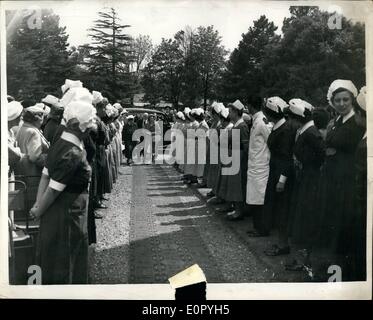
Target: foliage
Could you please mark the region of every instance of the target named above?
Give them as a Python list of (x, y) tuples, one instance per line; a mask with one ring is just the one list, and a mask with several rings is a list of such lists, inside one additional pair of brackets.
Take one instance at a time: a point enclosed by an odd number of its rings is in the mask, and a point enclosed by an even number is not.
[[(67, 36), (65, 29), (59, 26), (59, 17), (54, 14), (52, 10), (42, 10), (41, 15), (41, 28), (36, 28), (30, 29), (27, 23), (28, 15), (21, 18), (17, 29), (7, 41), (7, 82), (8, 94), (12, 95), (18, 100), (31, 98), (39, 99), (48, 94), (60, 95), (59, 86), (63, 84), (66, 77), (70, 75), (74, 67), (73, 63), (69, 59)], [(15, 12), (7, 11), (7, 21), (8, 25), (16, 16)]]
[(90, 75), (87, 86), (95, 90), (102, 91), (106, 97), (112, 100), (119, 100), (127, 97), (135, 91), (134, 84), (134, 78), (130, 73), (130, 66), (134, 59), (134, 53), (132, 47), (132, 39), (129, 35), (124, 33), (124, 30), (131, 26), (121, 24), (115, 9), (111, 8), (108, 10), (98, 12), (99, 18), (94, 21), (94, 26), (89, 29), (89, 35), (93, 41), (86, 47), (88, 53), (86, 65)]

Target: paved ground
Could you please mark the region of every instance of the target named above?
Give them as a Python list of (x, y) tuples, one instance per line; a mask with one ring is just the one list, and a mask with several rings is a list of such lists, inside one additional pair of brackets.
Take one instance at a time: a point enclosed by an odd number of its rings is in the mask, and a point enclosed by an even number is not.
[(283, 264), (288, 257), (266, 257), (262, 251), (274, 241), (274, 237), (253, 239), (247, 237), (246, 231), (251, 228), (251, 217), (239, 222), (227, 222), (223, 216), (215, 213), (214, 207), (207, 205), (205, 195), (209, 189), (198, 189), (183, 185), (179, 175), (170, 165), (135, 165), (130, 167), (125, 166), (121, 168), (122, 173), (110, 197), (109, 206), (102, 220), (97, 220), (98, 243), (91, 247), (91, 282), (96, 284), (121, 283), (167, 283), (169, 277), (196, 263), (203, 269), (209, 283), (234, 282), (270, 282), (305, 281), (303, 273), (284, 271)]

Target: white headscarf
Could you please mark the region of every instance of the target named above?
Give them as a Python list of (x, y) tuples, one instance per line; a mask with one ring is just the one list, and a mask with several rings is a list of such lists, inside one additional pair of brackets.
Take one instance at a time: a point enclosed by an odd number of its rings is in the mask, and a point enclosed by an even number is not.
[(365, 86), (360, 89), (360, 92), (356, 99), (358, 104), (359, 104), (360, 108), (366, 111), (366, 95), (367, 89), (366, 91), (366, 86)]
[(61, 86), (61, 89), (63, 94), (69, 89), (74, 88), (83, 87), (83, 86), (82, 82), (78, 80), (74, 81), (75, 80), (66, 79), (65, 82), (65, 84)]
[(95, 123), (96, 111), (92, 104), (88, 103), (84, 101), (72, 101), (65, 107), (64, 114), (64, 118), (67, 122), (73, 118), (77, 119), (79, 123), (79, 127), (82, 132), (85, 132), (89, 128), (93, 127)]
[(65, 107), (66, 106), (71, 102), (74, 101), (83, 101), (87, 103), (92, 104), (93, 100), (93, 96), (92, 95), (87, 88), (78, 87), (76, 88), (71, 88), (60, 100), (61, 105)]
[(285, 108), (289, 106), (283, 99), (277, 96), (276, 96), (266, 99), (266, 107), (274, 112), (279, 113), (279, 111), (281, 111), (283, 112)]
[(353, 82), (349, 80), (338, 79), (334, 81), (333, 81), (329, 87), (327, 95), (327, 99), (329, 103), (334, 108), (332, 100), (333, 93), (337, 90), (341, 88), (345, 89), (352, 93), (355, 98), (356, 98), (358, 93), (357, 89), (353, 83)]
[(92, 91), (93, 100), (92, 102), (95, 106), (98, 102), (99, 103), (104, 99), (101, 93), (101, 92), (96, 91)]
[(289, 108), (292, 113), (299, 116), (304, 117), (305, 117), (305, 113), (304, 115), (305, 110), (308, 110), (312, 112), (312, 111), (314, 108), (313, 106), (306, 101), (303, 100), (298, 98), (294, 98), (289, 101)]

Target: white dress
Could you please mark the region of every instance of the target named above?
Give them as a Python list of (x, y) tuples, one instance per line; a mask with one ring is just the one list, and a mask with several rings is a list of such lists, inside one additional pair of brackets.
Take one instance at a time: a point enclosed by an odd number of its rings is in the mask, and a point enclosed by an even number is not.
[(188, 175), (194, 175), (194, 169), (196, 161), (195, 152), (195, 144), (196, 132), (195, 130), (199, 127), (199, 123), (196, 120), (192, 122), (191, 121), (190, 126), (187, 127), (185, 142), (186, 140), (186, 146), (185, 161), (184, 173)]
[(246, 198), (247, 204), (254, 205), (263, 205), (269, 172), (269, 168), (270, 152), (267, 145), (267, 140), (271, 130), (271, 124), (267, 124), (263, 112), (260, 111), (253, 115), (253, 124), (250, 133), (247, 179)]

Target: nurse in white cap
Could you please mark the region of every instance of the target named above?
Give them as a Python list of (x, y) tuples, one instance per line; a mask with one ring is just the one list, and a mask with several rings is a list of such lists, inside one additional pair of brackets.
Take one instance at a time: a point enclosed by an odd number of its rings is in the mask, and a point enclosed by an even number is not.
[[(213, 189), (216, 183), (219, 167), (218, 163), (219, 161), (219, 151), (217, 157), (217, 163), (210, 158), (210, 156), (212, 157), (216, 155), (211, 155), (210, 150), (210, 143), (212, 143), (216, 146), (218, 146), (218, 135), (221, 128), (221, 113), (225, 107), (223, 103), (214, 103), (212, 106), (212, 121), (208, 135), (207, 146), (206, 159), (206, 163), (204, 173), (204, 179), (206, 182), (207, 187)], [(210, 197), (216, 196), (212, 189), (206, 196)]]
[(239, 150), (234, 149), (235, 145), (232, 141), (233, 135), (229, 134), (229, 151), (232, 155), (232, 157), (238, 157), (235, 161), (240, 164), (238, 172), (234, 174), (230, 173), (226, 175), (222, 175), (219, 190), (218, 196), (226, 201), (226, 202), (231, 204), (231, 208), (227, 207), (227, 213), (226, 218), (231, 221), (236, 221), (244, 219), (244, 212), (243, 212), (246, 193), (247, 169), (247, 161), (249, 141), (249, 129), (242, 117), (244, 109), (244, 105), (238, 100), (228, 105), (229, 111), (229, 117), (233, 124), (232, 130), (236, 129), (240, 137)]
[[(217, 205), (221, 204), (225, 204), (225, 200), (222, 198), (225, 190), (225, 186), (226, 185), (222, 186), (222, 168), (226, 166), (222, 163), (221, 159), (220, 154), (228, 154), (228, 145), (226, 144), (222, 145), (220, 142), (220, 137), (227, 134), (233, 127), (232, 123), (229, 116), (229, 109), (223, 106), (222, 107), (220, 113), (220, 119), (219, 136), (217, 142), (214, 138), (213, 142), (219, 151), (218, 163), (217, 174), (216, 180), (212, 186), (212, 190), (211, 191), (215, 196), (209, 200), (209, 204)], [(230, 203), (227, 203), (225, 209), (221, 211), (227, 212), (233, 208)], [(221, 188), (224, 190), (220, 191), (220, 189)]]
[(43, 275), (42, 284), (52, 284), (87, 283), (87, 260), (87, 248), (86, 209), (88, 198), (88, 188), (91, 177), (91, 168), (88, 163), (83, 142), (84, 137), (89, 134), (89, 130), (94, 126), (96, 111), (91, 104), (80, 101), (74, 101), (65, 106), (64, 117), (66, 121), (66, 129), (62, 134), (60, 139), (50, 148), (39, 187), (37, 200), (30, 212), (31, 216), (36, 219), (40, 219), (39, 248), (40, 255), (37, 264), (41, 267)]
[(57, 130), (57, 129), (61, 122), (64, 109), (58, 98), (51, 95), (47, 95), (46, 97), (42, 99), (42, 102), (48, 106), (49, 106), (51, 110), (47, 118), (43, 131), (43, 133), (47, 140), (51, 143)]
[[(356, 99), (358, 92), (354, 84), (349, 80), (343, 80), (339, 79), (332, 82), (327, 93), (327, 98), (331, 106), (335, 109), (338, 114), (327, 134), (326, 139), (326, 159), (322, 171), (322, 178), (321, 185), (319, 189), (320, 195), (319, 200), (321, 217), (319, 230), (320, 234), (318, 239), (317, 246), (325, 252), (327, 252), (328, 259), (327, 263), (338, 265), (344, 270), (341, 280), (349, 280), (349, 275), (348, 271), (351, 267), (351, 261), (349, 255), (349, 249), (351, 241), (347, 235), (351, 227), (351, 220), (356, 213), (354, 191), (355, 171), (354, 173), (355, 155), (356, 149), (364, 134), (365, 129), (359, 126), (355, 118), (354, 104), (356, 106)], [(319, 269), (319, 274), (323, 275), (328, 271)]]
[[(198, 108), (193, 108), (187, 115), (190, 121), (186, 129), (185, 136), (185, 145), (186, 149), (185, 154), (184, 177), (184, 183), (188, 184), (199, 183), (197, 179), (194, 175), (194, 169), (196, 161), (195, 152), (195, 144), (194, 144), (196, 136), (195, 134), (198, 127), (199, 123), (195, 118), (195, 114)], [(189, 132), (188, 129), (192, 129)], [(194, 154), (194, 157), (190, 156)]]
[(318, 227), (317, 222), (317, 211), (318, 191), (320, 180), (320, 169), (325, 157), (325, 151), (323, 139), (312, 118), (312, 112), (314, 108), (311, 104), (304, 100), (300, 99), (293, 99), (289, 101), (289, 115), (299, 128), (296, 134), (294, 149), (294, 160), (296, 176), (295, 185), (293, 189), (292, 200), (290, 224), (292, 248), (298, 253), (301, 249), (302, 255), (285, 266), (289, 270), (302, 270), (304, 264), (310, 266), (309, 259), (314, 242)]
[(275, 224), (278, 230), (278, 236), (275, 244), (264, 252), (267, 256), (273, 256), (289, 254), (290, 250), (288, 239), (288, 224), (290, 205), (290, 200), (294, 178), (293, 155), (293, 148), (295, 140), (296, 131), (293, 125), (284, 118), (284, 111), (289, 105), (282, 99), (278, 96), (267, 98), (263, 111), (266, 117), (269, 121), (274, 123), (272, 130), (267, 140), (267, 144), (271, 154), (270, 163), (270, 170), (265, 195), (263, 215), (263, 229), (265, 233), (269, 233)]
[(171, 137), (172, 157), (173, 155), (175, 162), (174, 161), (174, 166), (178, 171), (183, 158), (184, 146), (184, 142), (182, 132), (182, 128), (184, 124), (185, 120), (185, 116), (184, 116), (183, 112), (179, 111), (175, 114), (174, 119), (175, 117), (175, 122), (172, 127), (171, 132)]
[[(205, 168), (205, 164), (208, 159), (206, 158), (207, 152), (207, 143), (208, 145), (207, 135), (209, 127), (205, 119), (205, 113), (203, 108), (198, 108), (195, 115), (196, 120), (200, 123), (196, 131), (196, 144), (195, 148), (196, 162), (193, 175), (198, 179), (199, 178), (203, 178)], [(202, 183), (198, 184), (198, 187), (206, 187), (206, 182), (202, 179)]]
[(185, 120), (182, 127), (181, 128), (183, 135), (183, 150), (184, 150), (182, 154), (183, 156), (184, 157), (180, 159), (180, 164), (179, 166), (180, 172), (184, 174), (182, 178), (182, 180), (186, 180), (187, 176), (185, 175), (185, 171), (187, 155), (187, 130), (191, 128), (191, 124), (192, 120), (190, 116), (191, 109), (189, 107), (185, 107), (183, 112), (185, 119)]

